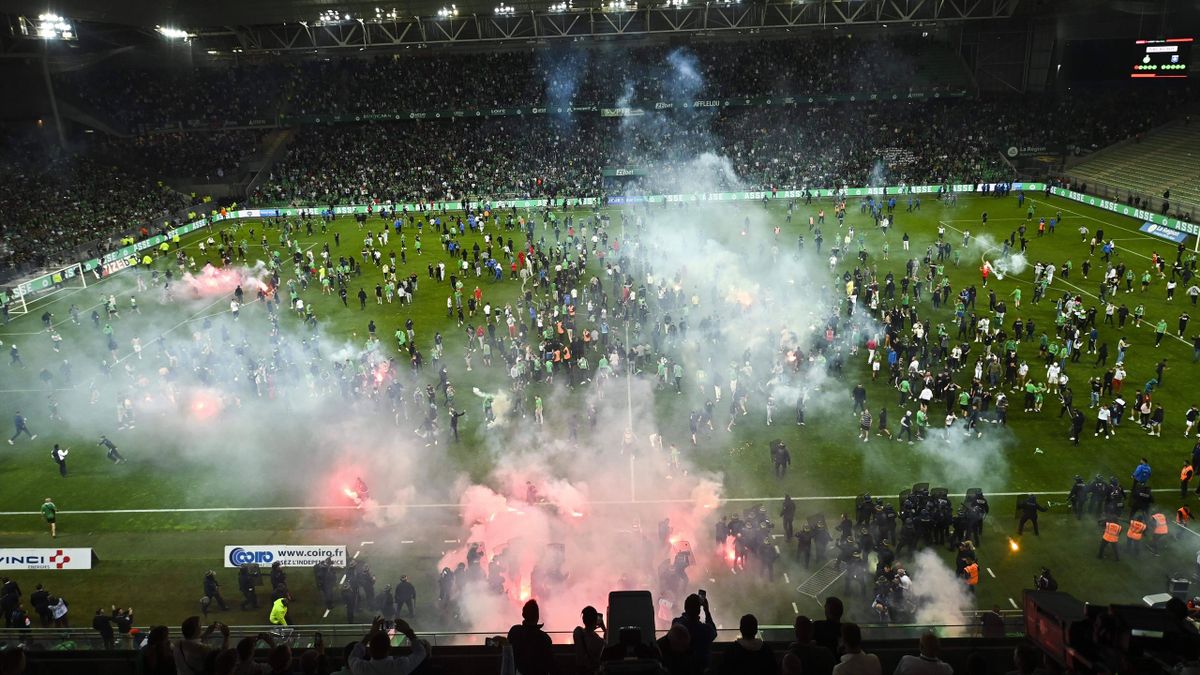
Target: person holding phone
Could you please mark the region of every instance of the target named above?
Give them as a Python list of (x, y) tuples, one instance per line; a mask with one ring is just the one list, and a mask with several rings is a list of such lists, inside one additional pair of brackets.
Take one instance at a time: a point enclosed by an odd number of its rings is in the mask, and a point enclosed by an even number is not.
[(178, 675), (200, 675), (206, 671), (206, 662), (210, 653), (214, 651), (214, 647), (206, 643), (208, 639), (215, 631), (222, 634), (221, 651), (229, 649), (229, 628), (220, 622), (212, 622), (202, 633), (200, 616), (192, 616), (184, 620), (181, 626), (182, 639), (176, 642), (172, 650)]
[(606, 640), (597, 633), (597, 629), (606, 632), (603, 622), (603, 616), (593, 607), (589, 605), (582, 610), (582, 626), (577, 626), (573, 632), (573, 640), (576, 668), (577, 672), (581, 675), (593, 675), (598, 672)]
[(389, 656), (391, 641), (388, 632), (384, 630), (384, 618), (377, 616), (372, 623), (370, 631), (351, 652), (348, 661), (350, 672), (354, 675), (409, 675), (424, 661), (429, 651), (427, 644), (419, 639), (407, 622), (402, 619), (396, 619), (394, 623), (395, 632), (403, 634), (411, 645), (411, 653), (407, 656)]
[[(673, 620), (673, 624), (681, 625), (687, 629), (690, 637), (690, 648), (693, 668), (693, 672), (703, 672), (707, 670), (711, 654), (711, 646), (717, 636), (717, 630), (711, 614), (705, 590), (701, 589), (698, 594), (690, 594), (685, 600), (683, 614)], [(700, 617), (702, 608), (704, 613), (704, 621)]]

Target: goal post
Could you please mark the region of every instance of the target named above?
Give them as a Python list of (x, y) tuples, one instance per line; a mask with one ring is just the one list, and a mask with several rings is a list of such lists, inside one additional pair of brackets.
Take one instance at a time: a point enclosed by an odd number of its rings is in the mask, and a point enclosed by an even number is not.
[(31, 305), (40, 305), (49, 302), (58, 294), (75, 289), (87, 288), (87, 276), (81, 263), (75, 263), (59, 269), (43, 271), (37, 275), (24, 279), (3, 291), (3, 302), (10, 316), (18, 316), (31, 312)]
[(23, 315), (28, 313), (28, 308), (26, 303), (24, 294), (21, 294), (18, 287), (0, 289), (0, 306), (2, 306), (4, 314), (13, 317)]

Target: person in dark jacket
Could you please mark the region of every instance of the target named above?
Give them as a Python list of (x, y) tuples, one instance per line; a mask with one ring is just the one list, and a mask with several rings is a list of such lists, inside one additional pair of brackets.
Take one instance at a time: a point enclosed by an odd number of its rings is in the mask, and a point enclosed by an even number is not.
[(104, 649), (109, 650), (113, 649), (115, 636), (111, 617), (102, 608), (97, 610), (93, 620), (92, 627), (100, 636)]
[(556, 672), (551, 639), (542, 629), (542, 624), (538, 623), (540, 616), (540, 610), (536, 600), (529, 600), (522, 608), (522, 623), (514, 625), (510, 628), (507, 638), (512, 648), (516, 669), (523, 675), (547, 675)]
[(43, 585), (38, 584), (30, 597), (30, 602), (32, 607), (39, 617), (42, 627), (48, 627), (52, 621), (52, 617), (49, 607), (49, 592), (44, 589)]
[[(709, 662), (712, 642), (716, 639), (717, 630), (709, 609), (707, 598), (697, 594), (691, 594), (685, 598), (683, 614), (673, 620), (673, 624), (683, 625), (688, 631), (690, 638), (690, 646), (694, 672), (703, 672), (707, 670)], [(705, 621), (700, 620), (701, 609), (704, 609)]]
[(795, 655), (799, 659), (804, 675), (831, 675), (836, 659), (830, 650), (814, 641), (814, 624), (809, 617), (801, 615), (796, 617), (794, 624), (795, 641), (788, 647), (788, 652)]
[(210, 603), (214, 601), (222, 611), (227, 611), (228, 608), (220, 591), (220, 587), (219, 583), (216, 579), (214, 571), (210, 570), (205, 573), (203, 584), (203, 589), (204, 597), (209, 599)]
[(841, 619), (844, 612), (843, 602), (836, 596), (827, 597), (824, 605), (825, 619), (814, 623), (813, 628), (813, 638), (815, 642), (829, 650), (836, 658), (838, 654), (838, 648), (841, 632)]
[(722, 675), (776, 675), (778, 668), (772, 651), (758, 636), (758, 620), (753, 614), (746, 614), (741, 617), (739, 625), (740, 638), (736, 640), (724, 651), (719, 670)]

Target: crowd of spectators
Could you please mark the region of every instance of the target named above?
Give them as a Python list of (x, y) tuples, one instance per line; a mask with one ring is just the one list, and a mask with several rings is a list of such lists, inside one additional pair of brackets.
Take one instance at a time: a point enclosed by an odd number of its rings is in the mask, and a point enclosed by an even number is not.
[[(260, 148), (265, 131), (219, 129), (226, 120), (274, 119), (278, 112), (294, 115), (363, 114), (501, 107), (636, 106), (646, 102), (873, 91), (898, 93), (948, 85), (937, 65), (958, 63), (946, 45), (916, 36), (890, 39), (765, 40), (628, 47), (600, 45), (473, 53), (426, 50), (406, 54), (173, 70), (138, 70), (98, 67), (57, 75), (60, 93), (135, 131), (176, 125), (175, 131), (106, 139), (97, 134), (86, 149), (54, 154), (9, 139), (0, 141), (0, 261), (13, 269), (75, 261), (80, 244), (94, 243), (92, 252), (185, 204), (165, 183), (234, 182), (244, 178), (240, 163)], [(593, 111), (501, 117), (298, 126), (287, 154), (249, 200), (264, 204), (317, 204), (457, 198), (464, 196), (525, 197), (602, 195), (607, 190), (673, 192), (695, 189), (758, 189), (1006, 180), (1014, 176), (1002, 154), (1010, 145), (1083, 153), (1148, 129), (1171, 116), (1172, 108), (1133, 99), (1092, 97), (910, 100), (686, 109), (610, 118)], [(604, 185), (605, 168), (634, 167), (645, 177), (622, 185)], [(708, 163), (706, 184), (696, 184), (696, 163)]]
[(55, 75), (58, 94), (96, 112), (129, 133), (166, 127), (207, 128), (229, 121), (274, 120), (279, 111), (294, 115), (379, 114), (430, 108), (488, 108), (506, 106), (616, 105), (726, 97), (747, 97), (967, 88), (969, 79), (949, 46), (934, 40), (914, 37), (868, 40), (843, 37), (817, 40), (772, 39), (753, 41), (695, 43), (687, 46), (600, 44), (581, 48), (577, 45), (483, 53), (456, 52), (434, 49), (392, 55), (313, 59), (294, 63), (269, 62), (195, 67), (189, 69), (94, 67)]
[(942, 44), (923, 39), (865, 40), (842, 38), (823, 40), (774, 40), (697, 44), (686, 47), (597, 45), (589, 48), (539, 48), (482, 55), (431, 50), (415, 54), (309, 61), (300, 65), (286, 110), (294, 115), (381, 114), (424, 109), (480, 109), (509, 106), (609, 106), (728, 97), (758, 97), (880, 91), (905, 93), (912, 89), (965, 88), (965, 79), (949, 82), (925, 72), (925, 64), (942, 60), (955, 63), (956, 57)]
[(95, 67), (61, 73), (54, 77), (57, 95), (98, 113), (101, 119), (116, 124), (122, 131), (131, 132), (170, 127), (183, 123), (188, 128), (203, 128), (222, 125), (227, 120), (274, 120), (291, 70), (284, 65), (271, 63), (259, 65), (241, 65), (225, 67), (165, 68), (152, 69)]
[[(884, 660), (867, 650), (860, 625), (842, 621), (842, 602), (834, 596), (827, 599), (823, 618), (795, 617), (791, 643), (768, 643), (762, 638), (758, 620), (752, 613), (741, 616), (734, 639), (721, 641), (704, 596), (689, 595), (682, 612), (659, 639), (641, 634), (645, 628), (621, 626), (614, 640), (596, 609), (589, 606), (582, 610), (582, 624), (572, 631), (571, 666), (565, 664), (541, 625), (538, 603), (533, 599), (523, 605), (521, 622), (512, 626), (507, 635), (487, 639), (489, 649), (499, 648), (498, 669), (501, 675), (548, 675), (565, 672), (592, 675), (615, 672), (642, 675), (883, 675), (885, 662), (893, 675), (952, 675), (954, 667), (942, 658), (942, 644), (934, 633), (926, 632), (903, 654), (889, 653)], [(266, 632), (232, 641), (229, 627), (217, 621), (205, 626), (199, 616), (184, 619), (176, 637), (168, 626), (155, 626), (130, 638), (138, 651), (139, 671), (151, 675), (237, 675), (245, 673), (291, 675), (406, 675), (413, 672), (441, 672), (433, 649), (405, 620), (376, 617), (363, 639), (335, 648), (325, 643), (320, 633), (302, 638), (309, 648), (295, 648), (301, 636)], [(1026, 641), (1012, 651), (1012, 663), (1018, 675), (1053, 671), (1053, 662)], [(1007, 670), (989, 653), (974, 650), (956, 660), (960, 674), (981, 675)], [(20, 675), (26, 666), (22, 647), (0, 651), (0, 675)], [(393, 654), (393, 637), (405, 639), (404, 654)]]
[(86, 255), (96, 255), (112, 249), (120, 236), (148, 223), (165, 218), (186, 205), (184, 198), (168, 188), (119, 166), (110, 158), (93, 152), (71, 153), (50, 151), (34, 139), (18, 136), (0, 137), (0, 253), (0, 268), (19, 271), (39, 267), (58, 267), (77, 262), (80, 247), (87, 247)]
[(210, 131), (153, 133), (125, 138), (105, 137), (98, 140), (93, 151), (129, 168), (133, 172), (155, 180), (167, 181), (182, 178), (199, 183), (216, 183), (237, 180), (240, 175), (243, 160), (257, 150), (266, 132), (261, 130), (238, 129)]
[(932, 183), (1011, 178), (1011, 171), (1000, 154), (1004, 146), (976, 127), (981, 121), (969, 102), (899, 102), (845, 103), (816, 107), (731, 108), (617, 118), (547, 115), (441, 121), (384, 122), (302, 127), (293, 140), (286, 159), (278, 163), (253, 199), (256, 203), (317, 204), (457, 198), (467, 195), (528, 198), (595, 195), (603, 192), (602, 173), (606, 167), (637, 167), (651, 176), (641, 188), (672, 193), (696, 188), (697, 163), (715, 162), (720, 166), (704, 168), (704, 188), (725, 189), (740, 187), (755, 189)]

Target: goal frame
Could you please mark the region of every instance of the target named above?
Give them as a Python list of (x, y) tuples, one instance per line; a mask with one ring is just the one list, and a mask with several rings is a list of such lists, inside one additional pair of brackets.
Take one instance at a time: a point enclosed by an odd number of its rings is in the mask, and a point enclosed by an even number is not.
[(28, 314), (31, 310), (30, 305), (46, 300), (63, 291), (75, 287), (67, 285), (77, 279), (81, 285), (80, 288), (87, 288), (87, 276), (82, 263), (77, 263), (53, 270), (47, 270), (35, 276), (23, 280), (6, 291), (8, 309), (10, 317)]

